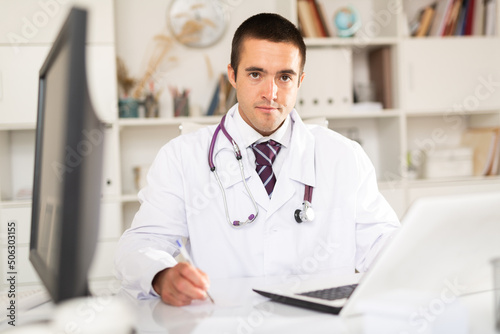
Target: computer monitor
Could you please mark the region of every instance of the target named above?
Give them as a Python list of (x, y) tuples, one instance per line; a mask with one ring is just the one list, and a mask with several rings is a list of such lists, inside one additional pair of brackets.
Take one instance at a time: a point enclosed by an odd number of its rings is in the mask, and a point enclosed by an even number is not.
[(104, 130), (103, 124), (97, 117), (91, 104), (87, 85), (85, 53), (86, 41), (87, 11), (73, 8), (70, 12), (57, 37), (39, 73), (38, 109), (36, 135), (35, 164), (33, 192), (30, 249), (29, 258), (54, 302), (58, 302), (75, 297), (88, 295), (88, 273), (96, 247), (100, 213), (101, 186)]

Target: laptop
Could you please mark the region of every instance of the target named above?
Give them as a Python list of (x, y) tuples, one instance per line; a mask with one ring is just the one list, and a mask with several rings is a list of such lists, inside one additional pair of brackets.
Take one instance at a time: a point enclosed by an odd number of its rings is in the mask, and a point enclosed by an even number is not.
[[(500, 192), (488, 192), (423, 198), (416, 200), (404, 216), (401, 227), (397, 233), (378, 255), (370, 270), (365, 274), (331, 277), (320, 277), (313, 280), (297, 280), (292, 283), (255, 287), (254, 291), (275, 301), (319, 311), (346, 316), (361, 314), (360, 305), (367, 301), (379, 300), (398, 291), (438, 295), (446, 289), (457, 296), (493, 289), (491, 258), (500, 257)], [(341, 291), (330, 291), (342, 286)], [(327, 300), (323, 294), (330, 295)]]

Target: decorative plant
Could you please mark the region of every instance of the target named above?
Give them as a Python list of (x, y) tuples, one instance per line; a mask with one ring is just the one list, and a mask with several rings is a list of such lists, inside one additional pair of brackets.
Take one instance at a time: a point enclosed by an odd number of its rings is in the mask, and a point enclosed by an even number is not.
[(122, 89), (124, 97), (128, 97), (131, 89), (135, 85), (136, 81), (135, 79), (129, 76), (128, 71), (123, 60), (119, 57), (117, 57), (117, 79), (119, 87)]
[[(117, 77), (119, 85), (123, 91), (125, 96), (129, 96), (129, 94), (132, 90), (132, 97), (136, 99), (142, 99), (148, 94), (154, 92), (150, 91), (154, 86), (152, 82), (158, 79), (153, 77), (158, 74), (160, 65), (165, 61), (174, 62), (178, 59), (174, 57), (165, 58), (172, 48), (174, 43), (172, 38), (164, 34), (160, 34), (153, 37), (154, 46), (144, 74), (140, 79), (129, 77), (127, 69), (123, 61), (117, 56)], [(162, 90), (160, 89), (154, 97), (158, 99), (158, 93)]]

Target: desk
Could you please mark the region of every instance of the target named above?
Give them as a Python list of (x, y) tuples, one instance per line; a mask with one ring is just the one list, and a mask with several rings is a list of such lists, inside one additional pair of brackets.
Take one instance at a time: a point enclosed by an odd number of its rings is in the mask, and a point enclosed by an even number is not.
[(217, 305), (212, 305), (209, 301), (195, 302), (189, 306), (178, 308), (167, 305), (158, 300), (134, 301), (130, 304), (138, 311), (138, 333), (165, 333), (165, 329), (170, 333), (255, 333), (320, 333), (333, 332), (346, 333), (346, 327), (344, 322), (340, 317), (272, 302), (252, 291), (252, 287), (262, 283), (263, 279), (244, 278), (246, 279), (222, 280), (212, 280), (210, 291)]
[[(208, 301), (196, 301), (192, 305), (178, 308), (164, 304), (157, 299), (149, 300), (135, 300), (126, 293), (121, 292), (113, 298), (121, 299), (129, 308), (136, 319), (137, 334), (167, 333), (172, 334), (204, 334), (209, 333), (226, 334), (307, 333), (328, 333), (359, 334), (366, 333), (363, 327), (365, 317), (361, 316), (357, 317), (345, 318), (272, 302), (254, 292), (250, 288), (260, 285), (270, 279), (256, 278), (243, 278), (241, 279), (212, 280), (210, 291), (217, 305), (213, 305)], [(479, 293), (460, 297), (459, 300), (468, 315), (469, 329), (463, 333), (478, 334), (496, 334), (494, 326), (493, 291)], [(48, 314), (53, 314), (58, 309), (53, 305), (44, 304), (41, 310), (32, 310), (20, 317), (29, 317), (30, 313), (40, 316), (40, 311), (44, 311)], [(380, 331), (373, 330), (369, 333), (391, 334), (388, 330)], [(432, 334), (457, 334), (446, 331), (439, 331)], [(8, 328), (0, 325), (0, 330)], [(393, 333), (401, 334), (405, 332), (397, 331)], [(416, 330), (408, 333), (420, 333)]]
[[(178, 308), (163, 304), (158, 300), (151, 300), (137, 301), (126, 297), (138, 316), (137, 327), (138, 333), (170, 333), (174, 334), (197, 333), (231, 333), (256, 334), (279, 333), (337, 333), (356, 334), (366, 333), (363, 328), (364, 317), (353, 317), (345, 319), (341, 317), (317, 312), (273, 302), (253, 292), (251, 288), (262, 284), (265, 280), (261, 278), (247, 278), (228, 280), (212, 280), (210, 291), (217, 305), (213, 305), (209, 302), (196, 302), (189, 306)], [(461, 297), (460, 303), (465, 309), (469, 316), (469, 330), (464, 332), (472, 334), (495, 334), (494, 323), (493, 292), (489, 291)], [(439, 334), (455, 334), (447, 331)], [(394, 333), (403, 334), (399, 330)], [(384, 331), (379, 333), (391, 334)]]

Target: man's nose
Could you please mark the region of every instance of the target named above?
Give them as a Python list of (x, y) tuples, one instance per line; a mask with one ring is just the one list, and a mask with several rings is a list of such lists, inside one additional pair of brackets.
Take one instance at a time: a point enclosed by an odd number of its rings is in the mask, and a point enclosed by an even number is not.
[(262, 97), (268, 100), (268, 101), (272, 101), (277, 99), (278, 87), (274, 79), (275, 78), (272, 78), (265, 82), (262, 94)]

